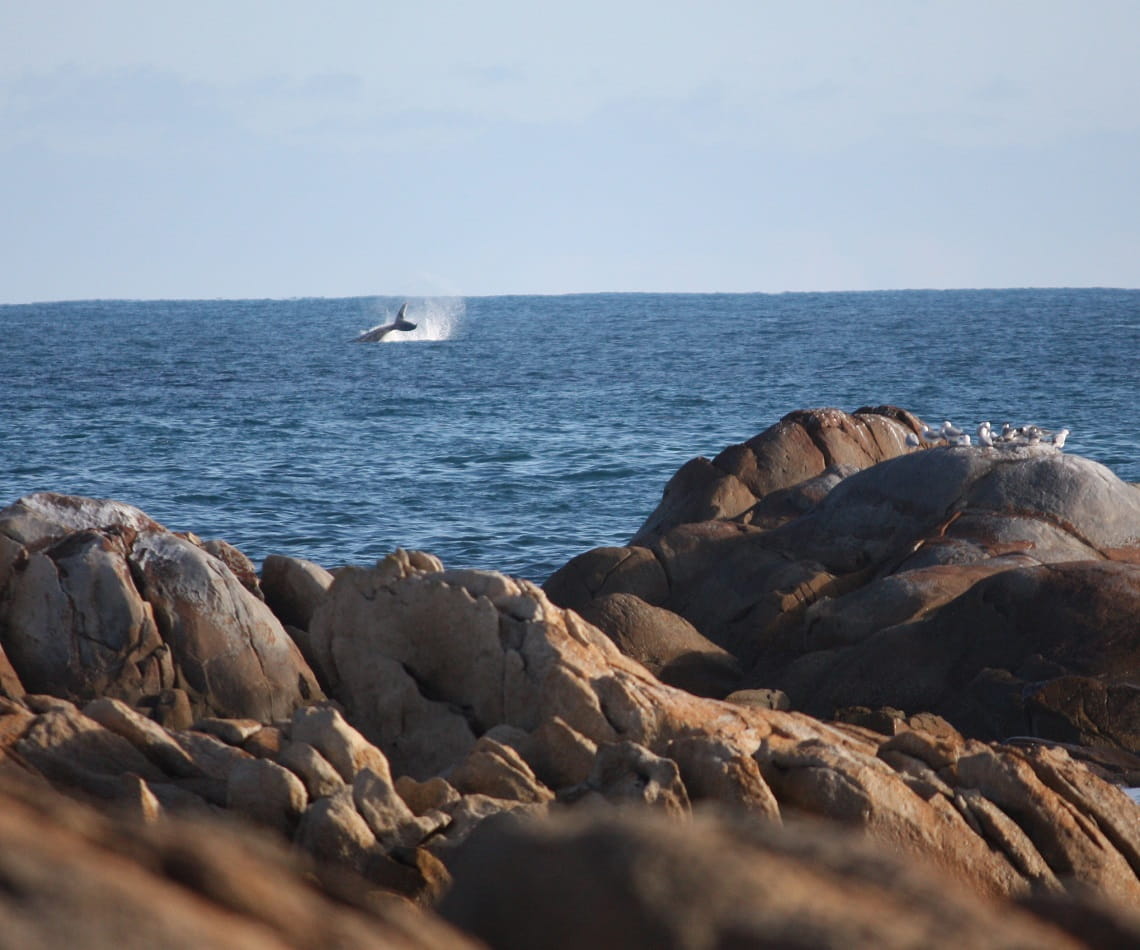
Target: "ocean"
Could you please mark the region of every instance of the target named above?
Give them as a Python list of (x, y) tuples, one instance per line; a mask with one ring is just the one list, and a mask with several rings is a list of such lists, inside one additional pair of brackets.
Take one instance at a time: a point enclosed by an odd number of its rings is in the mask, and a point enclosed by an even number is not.
[(258, 563), (272, 552), (307, 558), (329, 566), (371, 563), (399, 546), (433, 552), (448, 566), (499, 570), (540, 582), (570, 558), (592, 547), (625, 543), (657, 503), (667, 480), (683, 462), (757, 435), (794, 408), (896, 404), (935, 424), (1030, 423), (1073, 430), (1065, 449), (1101, 461), (1126, 480), (1140, 482), (1140, 290), (1010, 290), (763, 294), (610, 294), (409, 299), (408, 316), (418, 328), (370, 345), (352, 342), (360, 332), (392, 319), (404, 298), (66, 302), (0, 306), (0, 506), (40, 489), (114, 499), (135, 505), (168, 527), (234, 543)]

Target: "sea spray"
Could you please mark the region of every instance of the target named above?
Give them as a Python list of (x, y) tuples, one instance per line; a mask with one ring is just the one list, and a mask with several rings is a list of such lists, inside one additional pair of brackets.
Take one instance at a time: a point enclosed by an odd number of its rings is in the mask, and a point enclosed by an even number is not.
[[(395, 332), (385, 335), (381, 342), (441, 341), (451, 339), (457, 331), (466, 313), (466, 300), (461, 297), (435, 297), (409, 300), (405, 318), (416, 326), (415, 330)], [(383, 317), (372, 329), (394, 322), (395, 315), (388, 313), (388, 306), (377, 302), (375, 312)]]

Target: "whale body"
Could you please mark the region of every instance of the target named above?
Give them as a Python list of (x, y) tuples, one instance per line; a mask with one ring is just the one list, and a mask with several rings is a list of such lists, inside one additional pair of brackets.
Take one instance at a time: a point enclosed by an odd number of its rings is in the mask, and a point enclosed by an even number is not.
[(391, 323), (377, 326), (363, 333), (354, 340), (354, 342), (379, 342), (388, 334), (395, 331), (410, 331), (416, 329), (417, 324), (410, 322), (404, 318), (408, 304), (405, 302), (398, 312), (395, 320)]

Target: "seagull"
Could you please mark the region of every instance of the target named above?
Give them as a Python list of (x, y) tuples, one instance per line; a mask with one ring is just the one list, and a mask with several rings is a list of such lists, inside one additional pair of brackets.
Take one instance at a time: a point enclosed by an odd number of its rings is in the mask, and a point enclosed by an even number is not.
[(957, 446), (971, 446), (971, 438), (969, 434), (964, 433), (954, 438), (953, 443)]
[(924, 423), (923, 427), (922, 438), (927, 441), (937, 441), (943, 438), (941, 430), (932, 428)]
[(1024, 428), (1024, 432), (1025, 436), (1029, 444), (1038, 444), (1041, 440), (1042, 432), (1036, 425), (1030, 425)]
[(963, 430), (955, 426), (948, 419), (942, 424), (941, 431), (941, 435), (948, 440), (960, 437), (965, 434)]
[(905, 443), (907, 446), (912, 448), (920, 446), (920, 441), (917, 435), (913, 432), (908, 432), (905, 439)]
[(1070, 434), (1070, 430), (1067, 428), (1062, 428), (1053, 435), (1052, 439), (1053, 445), (1060, 450), (1064, 445), (1068, 435)]
[(977, 433), (979, 444), (985, 447), (993, 447), (994, 441), (992, 436), (990, 422), (984, 421), (977, 427)]
[(1012, 441), (1016, 436), (1016, 431), (1010, 422), (1005, 422), (998, 440), (1005, 442)]

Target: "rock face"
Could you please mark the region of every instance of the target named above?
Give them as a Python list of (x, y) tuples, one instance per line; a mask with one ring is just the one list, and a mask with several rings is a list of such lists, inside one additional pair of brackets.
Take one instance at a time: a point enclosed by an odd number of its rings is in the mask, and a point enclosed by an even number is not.
[[(1135, 620), (1140, 602), (1140, 492), (1098, 464), (1045, 445), (997, 448), (905, 446), (906, 433), (921, 431), (921, 424), (905, 412), (883, 408), (848, 415), (831, 410), (794, 413), (747, 444), (726, 449), (713, 463), (688, 463), (667, 487), (664, 500), (627, 548), (601, 548), (578, 557), (549, 579), (544, 588), (555, 601), (606, 623), (605, 604), (615, 596), (634, 597), (682, 618), (750, 670), (741, 686), (782, 689), (795, 707), (826, 717), (845, 705), (886, 706), (941, 713), (972, 736), (991, 739), (1027, 735), (1135, 752), (1140, 721), (1132, 683), (1140, 666), (1140, 635)], [(686, 470), (696, 466), (716, 475), (696, 480)]]
[[(1063, 801), (1074, 782), (1039, 777), (1047, 768), (1086, 774), (1063, 750), (1025, 750), (970, 741), (937, 717), (912, 720), (897, 737), (823, 723), (805, 715), (699, 698), (661, 683), (576, 614), (556, 608), (531, 584), (483, 572), (420, 570), (402, 553), (371, 570), (343, 571), (313, 619), (314, 640), (333, 658), (337, 692), (349, 718), (389, 759), (394, 774), (453, 777), (469, 795), (481, 791), (518, 800), (535, 800), (534, 780), (547, 781), (561, 802), (641, 802), (675, 814), (687, 813), (692, 802), (712, 800), (778, 819), (786, 810), (839, 820), (935, 865), (991, 894), (1009, 895), (1052, 886), (1081, 863), (1084, 877), (1121, 896), (1140, 895), (1140, 850), (1134, 852), (1133, 807), (1125, 795), (1088, 773), (1087, 779), (1117, 810), (1112, 832), (1092, 828), (1055, 849), (1044, 810), (1031, 820), (1015, 803), (1022, 796), (1059, 815), (1071, 806)], [(967, 763), (997, 761), (1020, 790), (999, 804), (978, 788), (979, 772), (959, 770)], [(520, 753), (521, 764), (503, 753), (503, 743)]]
[[(397, 551), (375, 566), (326, 571), (295, 559), (274, 558), (259, 580), (231, 546), (172, 534), (130, 506), (50, 495), (30, 496), (0, 512), (0, 910), (10, 942), (149, 945), (464, 946), (454, 930), (393, 900), (440, 906), (451, 921), (496, 946), (921, 946), (957, 943), (1059, 947), (1140, 943), (1140, 830), (1135, 803), (1118, 784), (1140, 785), (1136, 686), (1140, 500), (1105, 469), (1047, 448), (909, 450), (905, 435), (923, 430), (905, 411), (796, 412), (766, 434), (681, 471), (634, 545), (588, 552), (540, 588), (493, 572), (450, 570), (426, 553)], [(59, 795), (98, 803), (104, 819)]]
[(168, 531), (136, 509), (124, 504), (47, 494), (31, 495), (0, 511), (0, 644), (25, 690), (83, 700), (104, 696), (119, 698), (131, 704), (155, 706), (166, 691), (185, 692), (192, 714), (269, 719), (287, 716), (298, 706), (322, 697), (314, 675), (273, 614), (222, 561), (194, 543)]
[(1140, 837), (1132, 801), (1062, 749), (993, 745), (966, 738), (932, 715), (895, 720), (894, 735), (814, 719), (804, 714), (701, 698), (664, 684), (574, 613), (556, 607), (534, 585), (492, 573), (440, 570), (434, 559), (400, 552), (375, 568), (341, 572), (313, 621), (314, 641), (330, 658), (344, 715), (328, 704), (299, 708), (290, 719), (254, 732), (252, 723), (205, 720), (197, 730), (165, 730), (119, 701), (103, 698), (80, 710), (63, 699), (33, 695), (0, 706), (0, 752), (58, 786), (116, 805), (145, 821), (224, 808), (293, 841), (310, 854), (419, 901), (430, 901), (445, 888), (457, 848), (486, 818), (507, 812), (544, 816), (553, 810), (640, 805), (683, 820), (694, 807), (717, 804), (771, 823), (804, 813), (859, 829), (903, 855), (993, 897), (1063, 891), (1072, 877), (1116, 899), (1140, 900)]

